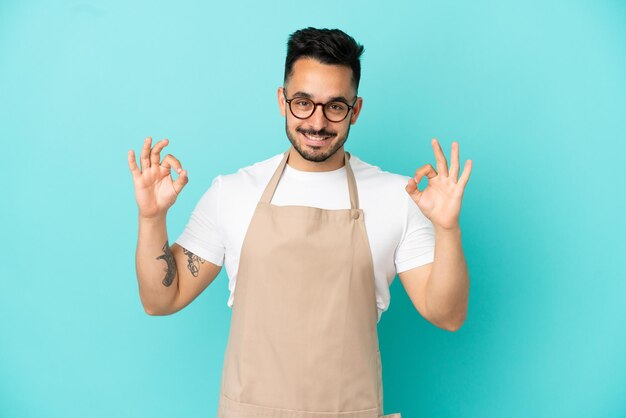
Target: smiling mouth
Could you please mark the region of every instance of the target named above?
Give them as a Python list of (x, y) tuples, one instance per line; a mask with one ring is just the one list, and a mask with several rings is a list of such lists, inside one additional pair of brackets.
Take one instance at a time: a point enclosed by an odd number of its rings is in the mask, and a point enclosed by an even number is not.
[(330, 135), (318, 135), (306, 133), (302, 133), (303, 136), (312, 141), (319, 142), (323, 142), (332, 137), (334, 136)]

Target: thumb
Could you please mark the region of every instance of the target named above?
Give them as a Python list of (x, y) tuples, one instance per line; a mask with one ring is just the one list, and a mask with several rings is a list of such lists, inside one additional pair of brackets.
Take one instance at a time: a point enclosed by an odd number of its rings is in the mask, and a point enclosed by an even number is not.
[(177, 196), (180, 192), (188, 182), (189, 181), (188, 176), (188, 174), (186, 170), (181, 170), (179, 173), (178, 178), (173, 182), (173, 186)]

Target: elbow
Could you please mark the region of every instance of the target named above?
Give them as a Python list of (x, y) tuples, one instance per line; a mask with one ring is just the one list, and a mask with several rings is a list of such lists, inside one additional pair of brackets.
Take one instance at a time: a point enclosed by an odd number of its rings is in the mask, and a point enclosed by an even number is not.
[(452, 319), (449, 320), (440, 325), (441, 328), (446, 330), (450, 332), (455, 332), (459, 330), (465, 322), (466, 316), (464, 313), (461, 317)]
[(144, 305), (143, 307), (146, 314), (150, 316), (158, 316), (162, 315), (160, 312), (152, 307), (151, 307)]
[(441, 309), (441, 307), (436, 311), (429, 309), (428, 310), (430, 322), (436, 326), (447, 331), (454, 332), (458, 331), (461, 328), (465, 321), (467, 316), (467, 303), (460, 306), (449, 307), (445, 309)]
[(145, 313), (150, 316), (166, 316), (171, 314), (175, 312), (174, 311), (168, 307), (160, 306), (156, 306), (147, 304), (143, 304), (143, 308)]
[(456, 332), (461, 328), (465, 321), (466, 317), (466, 313), (464, 311), (462, 314), (442, 316), (435, 318), (430, 317), (430, 322), (436, 326), (444, 330), (451, 332)]
[(144, 311), (147, 315), (152, 316), (164, 316), (169, 315), (175, 312), (176, 298), (174, 297), (165, 298), (161, 297), (160, 298), (156, 298), (151, 294), (147, 292), (142, 292), (140, 288), (139, 297), (140, 301)]
[(444, 326), (442, 328), (450, 332), (455, 332), (459, 330), (463, 324), (463, 322), (457, 322), (455, 323), (451, 323)]
[(153, 308), (144, 305), (144, 311), (147, 315), (152, 316), (160, 316), (159, 312)]
[(465, 320), (443, 320), (441, 319), (437, 320), (430, 318), (427, 320), (432, 324), (441, 329), (451, 332), (455, 332), (459, 330), (463, 324)]

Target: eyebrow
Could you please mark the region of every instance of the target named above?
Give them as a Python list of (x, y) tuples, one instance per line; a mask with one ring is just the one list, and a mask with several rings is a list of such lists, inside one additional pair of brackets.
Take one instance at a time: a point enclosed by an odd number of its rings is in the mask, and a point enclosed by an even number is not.
[[(302, 97), (311, 99), (314, 97), (310, 94), (302, 91), (297, 91), (299, 92), (294, 93), (293, 97)], [(328, 101), (328, 102), (341, 101), (347, 103), (345, 104), (349, 103), (347, 99), (345, 97), (341, 96), (334, 96), (336, 97), (331, 97)]]

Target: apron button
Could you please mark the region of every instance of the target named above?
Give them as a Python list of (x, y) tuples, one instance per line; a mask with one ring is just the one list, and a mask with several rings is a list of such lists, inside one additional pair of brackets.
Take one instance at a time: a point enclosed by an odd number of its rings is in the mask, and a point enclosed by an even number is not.
[(361, 214), (357, 211), (354, 211), (352, 216), (355, 220), (359, 219), (360, 215)]

